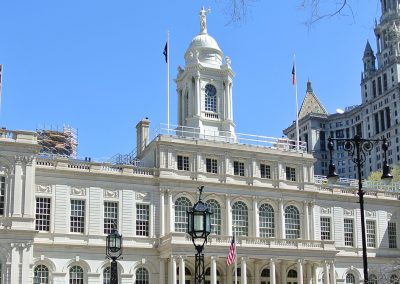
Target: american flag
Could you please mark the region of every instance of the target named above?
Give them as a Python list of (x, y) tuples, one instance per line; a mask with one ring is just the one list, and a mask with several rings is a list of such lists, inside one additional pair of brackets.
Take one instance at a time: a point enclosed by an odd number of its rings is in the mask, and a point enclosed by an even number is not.
[(229, 251), (228, 255), (226, 259), (226, 263), (228, 266), (234, 263), (236, 256), (236, 249), (235, 238), (233, 235), (232, 240), (229, 249)]
[(295, 85), (296, 83), (296, 71), (295, 64), (293, 64), (292, 71), (292, 85)]

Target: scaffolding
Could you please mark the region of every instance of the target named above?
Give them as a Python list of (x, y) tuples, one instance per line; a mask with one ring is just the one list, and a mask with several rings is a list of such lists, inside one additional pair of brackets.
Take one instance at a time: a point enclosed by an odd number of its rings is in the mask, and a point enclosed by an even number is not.
[(51, 155), (62, 156), (70, 158), (77, 158), (77, 144), (78, 146), (77, 137), (77, 130), (69, 126), (63, 126), (62, 130), (44, 129), (37, 129), (36, 131), (38, 135), (38, 143), (41, 147), (40, 154), (47, 155)]

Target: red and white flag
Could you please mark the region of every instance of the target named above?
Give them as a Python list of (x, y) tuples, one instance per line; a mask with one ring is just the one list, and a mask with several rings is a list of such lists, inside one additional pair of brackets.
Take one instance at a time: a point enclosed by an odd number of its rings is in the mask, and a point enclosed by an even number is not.
[(292, 84), (295, 85), (296, 83), (296, 71), (295, 64), (293, 64), (292, 73)]
[(228, 266), (235, 262), (236, 256), (236, 249), (235, 238), (233, 235), (232, 240), (229, 249), (229, 251), (228, 255), (226, 259), (226, 263)]

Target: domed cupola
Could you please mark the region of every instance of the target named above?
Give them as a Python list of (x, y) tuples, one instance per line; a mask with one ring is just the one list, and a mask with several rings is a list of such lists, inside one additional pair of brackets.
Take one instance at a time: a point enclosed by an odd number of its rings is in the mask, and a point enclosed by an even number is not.
[(207, 33), (206, 11), (203, 7), (200, 11), (200, 34), (193, 38), (185, 54), (185, 59), (186, 65), (190, 65), (192, 63), (198, 63), (214, 65), (222, 65), (222, 60), (223, 54), (215, 39)]

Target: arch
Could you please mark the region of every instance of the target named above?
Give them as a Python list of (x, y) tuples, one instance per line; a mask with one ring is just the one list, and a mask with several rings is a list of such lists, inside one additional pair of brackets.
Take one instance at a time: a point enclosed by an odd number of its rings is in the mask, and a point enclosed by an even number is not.
[(205, 90), (204, 109), (205, 111), (216, 112), (217, 112), (217, 90), (215, 86), (211, 84), (207, 83), (204, 89)]
[(149, 284), (150, 282), (150, 274), (148, 270), (145, 267), (141, 267), (137, 269), (135, 273), (135, 283), (138, 284)]
[(7, 168), (9, 168), (9, 169), (13, 167), (13, 163), (10, 161), (8, 157), (1, 155), (0, 156), (0, 167), (4, 166), (3, 165)]
[(352, 273), (356, 278), (356, 282), (357, 280), (357, 279), (361, 279), (361, 274), (356, 268), (352, 266), (352, 267), (349, 268), (344, 271), (341, 277), (342, 279), (346, 279), (346, 275), (350, 273)]
[(242, 201), (241, 200), (234, 202), (232, 205), (232, 230), (235, 235), (243, 236), (248, 236), (249, 234), (249, 213), (248, 206)]
[[(97, 267), (97, 268), (93, 270), (97, 272), (95, 273), (102, 273), (104, 269), (105, 269), (111, 265), (111, 263), (109, 259), (104, 259)], [(122, 274), (125, 273), (124, 269), (120, 262), (117, 262), (117, 266), (118, 272)]]
[(49, 282), (51, 281), (49, 268), (46, 265), (42, 264), (38, 264), (40, 265), (36, 265), (33, 270), (33, 279), (34, 283), (47, 284), (51, 283)]
[(268, 203), (262, 203), (259, 207), (259, 229), (260, 237), (274, 237), (275, 235), (275, 212), (272, 206)]
[(356, 278), (353, 273), (349, 272), (350, 273), (346, 274), (345, 283), (348, 284), (355, 284), (356, 282)]
[(278, 205), (276, 201), (269, 198), (264, 198), (258, 202), (259, 206), (262, 204), (269, 204), (273, 208), (276, 213), (279, 209)]
[(398, 275), (396, 274), (391, 274), (390, 277), (390, 282), (388, 283), (393, 284), (400, 284), (400, 279)]
[(285, 211), (285, 235), (287, 239), (296, 239), (300, 238), (300, 213), (297, 207), (293, 205), (290, 205), (285, 208), (284, 213)]
[(222, 231), (222, 215), (221, 206), (219, 202), (215, 199), (212, 198), (205, 201), (205, 202), (210, 210), (213, 214), (210, 216), (212, 233), (217, 235), (221, 235)]
[(128, 270), (130, 274), (135, 275), (137, 269), (138, 269), (142, 267), (146, 268), (149, 272), (151, 274), (157, 274), (158, 272), (158, 267), (157, 269), (153, 262), (145, 258), (145, 264), (144, 262), (143, 264), (141, 260), (137, 261), (131, 266), (129, 270)]
[(34, 258), (33, 261), (33, 265), (34, 267), (40, 265), (44, 265), (48, 267), (50, 271), (50, 273), (56, 271), (57, 271), (56, 265), (55, 264), (51, 259), (47, 258), (42, 258), (44, 259), (38, 258)]
[(75, 266), (81, 266), (83, 269), (85, 273), (91, 273), (92, 271), (90, 265), (84, 260), (80, 259), (77, 261), (73, 259), (71, 259), (65, 264), (62, 270), (62, 272), (66, 273), (70, 273), (69, 272), (70, 267)]
[(175, 232), (186, 232), (187, 230), (187, 226), (188, 220), (187, 211), (191, 208), (192, 208), (193, 204), (190, 200), (190, 199), (184, 196), (180, 196), (182, 197), (177, 198), (174, 203), (175, 207), (174, 213), (175, 219), (174, 217)]
[(376, 284), (378, 283), (378, 279), (376, 275), (374, 274), (369, 274), (368, 277), (368, 284)]

